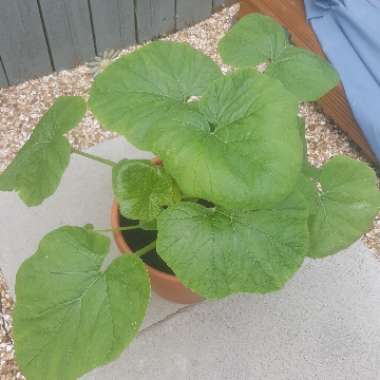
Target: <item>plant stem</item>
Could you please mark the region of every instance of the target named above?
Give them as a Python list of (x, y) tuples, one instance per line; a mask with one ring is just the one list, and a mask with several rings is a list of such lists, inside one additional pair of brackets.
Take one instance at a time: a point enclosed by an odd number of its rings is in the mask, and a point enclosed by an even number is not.
[(153, 249), (155, 248), (156, 244), (156, 240), (154, 240), (154, 241), (150, 243), (144, 247), (140, 249), (133, 253), (135, 255), (139, 257), (140, 257), (149, 252)]
[(136, 229), (141, 228), (139, 224), (137, 225), (130, 226), (115, 228), (97, 229), (94, 230), (94, 232), (106, 232), (121, 231), (125, 231), (132, 230)]
[(116, 165), (116, 163), (115, 162), (92, 154), (83, 152), (75, 149), (72, 149), (72, 153), (74, 153), (99, 162), (112, 167)]

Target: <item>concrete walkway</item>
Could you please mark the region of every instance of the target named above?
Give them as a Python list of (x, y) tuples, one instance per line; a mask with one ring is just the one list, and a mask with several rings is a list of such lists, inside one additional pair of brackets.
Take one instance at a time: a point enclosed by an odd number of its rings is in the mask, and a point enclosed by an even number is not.
[[(263, 380), (341, 380), (380, 380), (380, 265), (359, 241), (349, 249), (325, 260), (306, 260), (301, 270), (282, 291), (265, 296), (239, 295), (212, 302), (206, 301), (200, 304), (186, 307), (169, 303), (154, 295), (142, 330), (137, 338), (118, 360), (85, 376), (86, 380)], [(75, 155), (56, 194), (39, 207), (28, 209), (13, 193), (0, 193), (0, 245), (0, 265), (13, 292), (16, 271), (21, 262), (36, 251), (39, 240), (50, 230), (64, 224), (83, 225), (90, 222), (98, 227), (108, 227), (111, 198), (111, 172), (109, 168)], [(150, 157), (137, 151), (122, 139), (116, 139), (99, 145), (91, 150), (111, 159)], [(109, 261), (119, 253), (113, 244)]]

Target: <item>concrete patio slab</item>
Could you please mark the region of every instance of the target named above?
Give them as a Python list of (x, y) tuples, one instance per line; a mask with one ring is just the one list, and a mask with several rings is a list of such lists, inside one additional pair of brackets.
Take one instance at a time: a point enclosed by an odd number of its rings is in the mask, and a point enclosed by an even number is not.
[[(82, 380), (263, 380), (380, 380), (380, 265), (362, 243), (358, 242), (347, 250), (324, 260), (306, 260), (301, 270), (281, 292), (265, 295), (239, 295), (216, 301), (185, 307), (167, 302), (154, 295), (142, 331), (128, 349), (116, 361), (85, 376)], [(39, 240), (50, 230), (65, 224), (81, 225), (92, 223), (98, 227), (109, 227), (111, 196), (111, 171), (108, 167), (75, 155), (56, 194), (36, 208), (27, 208), (13, 193), (0, 193), (0, 265), (13, 293), (16, 271), (20, 264), (36, 250)], [(123, 158), (149, 158), (149, 154), (136, 150), (120, 138), (100, 144), (90, 151), (115, 160)], [(118, 255), (117, 249), (113, 244), (108, 261)]]
[(282, 291), (266, 295), (238, 295), (220, 301), (206, 302), (181, 310), (171, 317), (144, 330), (118, 360), (85, 376), (83, 380), (283, 380), (380, 380), (380, 266), (371, 253), (359, 242), (336, 256), (317, 261), (307, 260), (301, 270)]
[[(37, 207), (27, 208), (15, 193), (0, 192), (0, 266), (13, 296), (17, 270), (23, 261), (35, 252), (42, 237), (50, 231), (64, 225), (83, 225), (90, 222), (99, 228), (110, 228), (110, 210), (112, 198), (111, 168), (104, 165), (77, 155), (72, 155), (70, 164), (63, 177), (57, 192)], [(122, 138), (118, 138), (99, 144), (88, 151), (116, 161), (125, 158), (148, 158), (153, 157), (150, 153), (139, 151)], [(143, 326), (148, 326), (174, 312), (184, 306), (168, 302), (152, 293), (151, 304)], [(106, 264), (119, 255), (118, 250), (112, 239), (112, 245)]]

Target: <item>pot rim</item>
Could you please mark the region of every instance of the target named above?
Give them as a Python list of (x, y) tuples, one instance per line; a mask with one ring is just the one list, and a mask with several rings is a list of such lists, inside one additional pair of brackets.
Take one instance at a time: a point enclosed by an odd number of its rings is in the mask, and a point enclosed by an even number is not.
[[(129, 247), (120, 230), (114, 230), (113, 233), (114, 238), (117, 245), (122, 254), (133, 254), (133, 250)], [(158, 270), (149, 265), (144, 262), (144, 264), (148, 269), (149, 272), (155, 276), (167, 281), (174, 283), (181, 284), (180, 280), (175, 276)], [(116, 200), (113, 199), (111, 211), (111, 224), (112, 228), (120, 228), (119, 206)]]

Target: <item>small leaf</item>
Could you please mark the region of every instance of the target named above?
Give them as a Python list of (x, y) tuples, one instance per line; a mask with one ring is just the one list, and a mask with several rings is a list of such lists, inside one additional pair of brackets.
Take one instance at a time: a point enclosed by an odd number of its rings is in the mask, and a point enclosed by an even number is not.
[(280, 289), (301, 265), (308, 248), (307, 210), (301, 197), (297, 202), (293, 200), (275, 209), (255, 211), (227, 211), (219, 208), (211, 209), (192, 203), (181, 203), (164, 211), (158, 218), (158, 231), (157, 250), (159, 254), (185, 285), (206, 298), (220, 298), (236, 292), (256, 292), (263, 293)]
[(138, 219), (150, 221), (156, 218), (162, 210), (163, 206), (169, 206), (179, 201), (180, 197), (180, 192), (173, 180), (166, 172), (162, 166), (152, 164), (148, 161), (136, 160), (121, 160), (113, 169), (113, 192), (119, 204), (121, 214), (131, 219)]
[(268, 64), (266, 74), (281, 81), (286, 88), (300, 100), (307, 101), (316, 100), (336, 86), (339, 81), (339, 76), (329, 63), (310, 51), (292, 46), (289, 41), (286, 31), (270, 17), (255, 13), (244, 17), (221, 39), (219, 46), (219, 50), (224, 62), (240, 68), (254, 66), (264, 62)]
[(313, 101), (318, 99), (336, 86), (339, 82), (339, 77), (337, 73), (328, 62), (317, 55), (307, 50), (290, 46), (280, 54), (280, 56), (269, 65), (266, 74), (272, 77), (279, 79), (288, 90), (298, 97), (298, 99), (305, 101)]
[(244, 67), (252, 67), (269, 60), (273, 61), (277, 59), (281, 54), (289, 45), (288, 35), (282, 27), (270, 17), (253, 13), (244, 17), (231, 28), (220, 41), (218, 48), (223, 61), (227, 64), (241, 68)]
[(46, 198), (54, 193), (69, 162), (70, 156), (70, 146), (63, 134), (69, 131), (76, 126), (83, 117), (86, 110), (86, 105), (83, 99), (79, 97), (59, 97), (47, 113), (43, 116), (34, 130), (31, 137), (18, 153), (14, 160), (0, 177), (0, 191), (17, 191), (21, 199), (29, 206), (34, 206), (39, 204)]
[(310, 257), (319, 258), (333, 254), (355, 242), (361, 235), (367, 231), (380, 208), (380, 194), (376, 187), (377, 180), (375, 174), (365, 163), (342, 156), (339, 156), (328, 161), (321, 170), (319, 178), (321, 189), (318, 193), (318, 200), (317, 207), (309, 222), (311, 243)]
[(99, 271), (109, 247), (109, 239), (96, 233), (77, 227), (66, 226), (53, 231), (43, 238), (36, 253), (22, 264), (17, 274), (16, 289), (16, 306), (14, 314), (14, 331), (17, 362), (26, 377), (30, 380), (52, 379), (73, 380), (94, 368), (115, 359), (135, 336), (144, 317), (149, 298), (150, 290), (148, 276), (141, 260), (134, 256), (125, 255), (114, 260), (105, 272)]
[(164, 41), (155, 41), (139, 49), (135, 52), (119, 59), (104, 70), (95, 80), (91, 90), (90, 105), (92, 111), (105, 128), (115, 131), (123, 135), (132, 143), (142, 149), (151, 150), (149, 138), (150, 130), (155, 128), (157, 121), (170, 118), (170, 114), (176, 114), (178, 108), (187, 107), (187, 100), (192, 96), (201, 96), (210, 82), (222, 76), (220, 69), (210, 58), (186, 44)]

